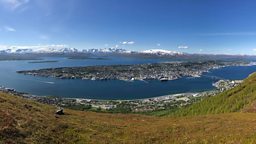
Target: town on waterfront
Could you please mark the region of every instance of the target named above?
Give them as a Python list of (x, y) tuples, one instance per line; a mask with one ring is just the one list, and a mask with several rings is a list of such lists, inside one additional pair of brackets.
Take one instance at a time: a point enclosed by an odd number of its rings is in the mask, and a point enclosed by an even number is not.
[(202, 62), (172, 62), (147, 64), (127, 65), (121, 65), (99, 66), (75, 67), (52, 68), (35, 70), (17, 71), (17, 72), (22, 74), (29, 75), (38, 76), (59, 78), (60, 79), (73, 79), (106, 80), (122, 80), (127, 81), (142, 80), (157, 80), (164, 81), (173, 80), (184, 77), (200, 77), (203, 73), (207, 72), (211, 69), (217, 69), (222, 67), (233, 66), (239, 66), (252, 65), (252, 63), (246, 62), (230, 62), (208, 61)]
[[(152, 80), (167, 81), (187, 77), (199, 77), (203, 74), (215, 69), (234, 66), (252, 66), (256, 63), (243, 61), (233, 61), (229, 62), (221, 61), (206, 61), (202, 62), (170, 62), (147, 64), (123, 65), (96, 66), (78, 67), (70, 67), (54, 68), (34, 70), (18, 71), (16, 72), (19, 74), (47, 77), (52, 77), (58, 79), (73, 79), (106, 80), (116, 80), (133, 81), (140, 80), (145, 81)], [(70, 108), (80, 110), (85, 110), (107, 112), (137, 113), (144, 112), (160, 111), (162, 110), (173, 109), (189, 105), (198, 101), (206, 97), (210, 97), (226, 90), (228, 90), (238, 85), (243, 81), (239, 80), (233, 80), (221, 79), (211, 85), (216, 89), (198, 92), (190, 92), (170, 94), (148, 98), (124, 100), (114, 100), (82, 98), (68, 97), (67, 98), (55, 96), (39, 96), (27, 93), (23, 93), (11, 88), (0, 87), (0, 90), (4, 92), (9, 93), (26, 98), (35, 100), (39, 102), (54, 105), (61, 107)]]
[(143, 99), (125, 100), (99, 100), (95, 99), (75, 98), (65, 98), (50, 96), (38, 96), (25, 93), (18, 92), (12, 88), (5, 88), (4, 86), (0, 86), (0, 91), (18, 96), (25, 98), (30, 99), (46, 104), (54, 105), (58, 107), (68, 108), (85, 111), (86, 110), (102, 112), (112, 112), (129, 113), (133, 113), (148, 112), (165, 110), (169, 109), (173, 109), (189, 105), (206, 97), (214, 96), (215, 95), (226, 90), (228, 90), (242, 83), (242, 80), (220, 80), (213, 84), (216, 88), (216, 90), (207, 91), (195, 93), (185, 93), (168, 95), (150, 98)]

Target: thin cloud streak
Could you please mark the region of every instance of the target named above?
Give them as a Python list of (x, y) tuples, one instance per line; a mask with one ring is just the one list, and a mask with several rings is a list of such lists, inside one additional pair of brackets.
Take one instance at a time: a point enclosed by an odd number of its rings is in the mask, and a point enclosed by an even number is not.
[(41, 35), (38, 37), (42, 40), (48, 40), (50, 37), (47, 35)]
[(124, 42), (119, 42), (123, 45), (132, 45), (136, 43), (133, 41), (122, 41)]
[(5, 7), (11, 10), (15, 10), (24, 5), (28, 3), (29, 3), (30, 0), (0, 0), (0, 4)]
[(16, 32), (16, 29), (12, 27), (8, 26), (5, 26), (4, 29), (9, 32)]
[(179, 45), (178, 48), (181, 49), (188, 49), (190, 47), (186, 45)]

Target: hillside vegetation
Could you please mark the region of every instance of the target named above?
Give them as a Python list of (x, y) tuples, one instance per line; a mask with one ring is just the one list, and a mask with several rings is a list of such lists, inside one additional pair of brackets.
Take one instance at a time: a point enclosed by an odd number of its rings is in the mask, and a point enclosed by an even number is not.
[(65, 109), (64, 111), (65, 115), (57, 116), (55, 114), (56, 107), (42, 104), (15, 96), (7, 94), (0, 93), (0, 143), (76, 143), (164, 143), (252, 143), (256, 143), (256, 113), (254, 113), (254, 101), (256, 98), (256, 91), (253, 90), (256, 88), (256, 74), (253, 74), (239, 86), (235, 88), (214, 97), (210, 97), (188, 107), (172, 112), (169, 111), (164, 113), (170, 115), (167, 117), (158, 117), (141, 115), (127, 114), (108, 114), (89, 112), (84, 112)]
[(216, 114), (222, 113), (239, 112), (252, 112), (256, 111), (256, 73), (252, 74), (242, 83), (238, 86), (230, 90), (224, 92), (215, 96), (203, 99), (202, 100), (202, 101), (196, 103), (185, 108), (179, 109), (175, 111), (165, 111), (160, 114), (164, 115), (185, 116), (191, 115), (195, 115)]

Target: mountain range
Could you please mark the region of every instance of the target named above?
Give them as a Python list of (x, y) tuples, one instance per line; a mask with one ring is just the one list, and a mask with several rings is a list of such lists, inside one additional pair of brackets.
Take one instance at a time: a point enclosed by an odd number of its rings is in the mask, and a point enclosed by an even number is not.
[(79, 50), (75, 48), (58, 48), (54, 47), (36, 48), (25, 48), (11, 47), (13, 48), (9, 48), (0, 50), (0, 54), (18, 54), (41, 53), (82, 53), (97, 54), (101, 53), (108, 54), (137, 54), (156, 55), (182, 55), (185, 53), (173, 51), (160, 49), (153, 49), (142, 51), (130, 51), (125, 49), (119, 48), (107, 48), (93, 49), (89, 49)]

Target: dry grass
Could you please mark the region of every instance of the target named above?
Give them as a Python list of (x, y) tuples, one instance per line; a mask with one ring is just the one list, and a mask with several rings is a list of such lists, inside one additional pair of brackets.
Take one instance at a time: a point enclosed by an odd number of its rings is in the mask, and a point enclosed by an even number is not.
[(0, 143), (256, 143), (256, 114), (252, 113), (236, 113), (183, 117), (153, 117), (141, 115), (121, 114), (106, 114), (90, 112), (84, 112), (69, 110), (65, 110), (66, 114), (57, 118), (54, 116), (55, 107), (41, 104), (31, 101), (1, 93), (0, 94)]
[(256, 74), (254, 74), (238, 87), (214, 97), (209, 98), (183, 109), (176, 111), (177, 114), (186, 115), (184, 116), (155, 117), (151, 116), (128, 114), (112, 114), (89, 112), (84, 112), (65, 109), (65, 115), (56, 117), (55, 112), (56, 108), (52, 106), (46, 105), (11, 95), (0, 93), (0, 143), (43, 143), (47, 144), (52, 143), (106, 143), (132, 143), (196, 143), (256, 143), (256, 109), (256, 91), (254, 90), (256, 86)]

